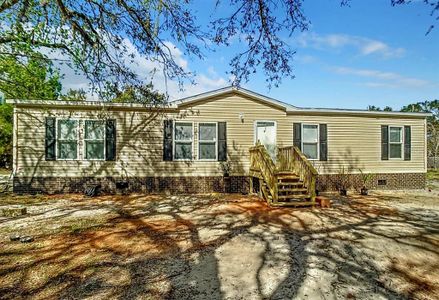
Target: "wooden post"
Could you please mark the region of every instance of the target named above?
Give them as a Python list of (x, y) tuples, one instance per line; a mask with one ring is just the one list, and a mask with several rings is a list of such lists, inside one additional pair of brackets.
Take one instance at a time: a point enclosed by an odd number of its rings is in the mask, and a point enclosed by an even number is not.
[(268, 199), (264, 199), (263, 192), (262, 193), (263, 185), (263, 179), (259, 178), (259, 197), (265, 200), (269, 200)]
[(312, 176), (310, 186), (311, 191), (310, 192), (311, 200), (314, 206), (315, 203), (316, 197), (316, 176)]

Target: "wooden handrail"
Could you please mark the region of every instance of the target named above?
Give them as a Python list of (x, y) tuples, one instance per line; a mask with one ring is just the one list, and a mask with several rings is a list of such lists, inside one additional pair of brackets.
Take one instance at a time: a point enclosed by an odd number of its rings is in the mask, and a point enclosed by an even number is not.
[(257, 144), (259, 145), (254, 146), (250, 148), (250, 170), (258, 170), (261, 174), (266, 183), (272, 197), (273, 202), (277, 202), (278, 198), (278, 191), (276, 174), (276, 167), (274, 163), (264, 145)]
[(278, 154), (277, 165), (277, 171), (291, 171), (297, 174), (306, 187), (311, 198), (311, 201), (315, 201), (316, 193), (316, 181), (318, 173), (314, 167), (300, 150), (298, 147), (294, 146), (285, 147), (279, 148)]
[(298, 147), (292, 146), (279, 148), (276, 164), (274, 163), (265, 147), (259, 144), (250, 148), (250, 170), (259, 172), (262, 176), (266, 183), (274, 203), (278, 201), (278, 195), (277, 172), (293, 172), (297, 175), (307, 189), (307, 192), (310, 197), (312, 202), (314, 202), (316, 197), (316, 182), (318, 173), (314, 167)]

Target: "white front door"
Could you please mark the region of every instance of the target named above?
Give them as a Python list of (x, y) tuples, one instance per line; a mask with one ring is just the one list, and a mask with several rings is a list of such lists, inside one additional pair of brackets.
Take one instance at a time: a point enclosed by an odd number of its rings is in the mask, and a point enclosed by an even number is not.
[(273, 121), (257, 121), (255, 125), (255, 143), (259, 142), (260, 143), (265, 146), (273, 161), (275, 161), (276, 157), (276, 123)]

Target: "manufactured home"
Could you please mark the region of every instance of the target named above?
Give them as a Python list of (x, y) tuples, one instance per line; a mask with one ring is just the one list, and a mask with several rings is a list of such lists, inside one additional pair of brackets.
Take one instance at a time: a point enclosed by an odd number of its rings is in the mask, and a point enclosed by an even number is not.
[(22, 193), (49, 193), (82, 192), (89, 185), (100, 185), (103, 192), (111, 193), (121, 189), (131, 192), (203, 193), (208, 192), (252, 192), (257, 190), (270, 201), (313, 201), (316, 190), (331, 190), (366, 185), (371, 189), (424, 189), (427, 164), (426, 153), (426, 118), (429, 114), (341, 109), (300, 108), (242, 88), (228, 87), (171, 102), (163, 106), (148, 107), (142, 104), (83, 101), (51, 101), (7, 100), (14, 105), (13, 190)]

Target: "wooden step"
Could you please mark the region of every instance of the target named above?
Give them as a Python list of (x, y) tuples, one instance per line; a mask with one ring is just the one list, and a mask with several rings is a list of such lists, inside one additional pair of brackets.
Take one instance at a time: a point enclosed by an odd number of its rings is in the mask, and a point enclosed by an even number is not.
[(278, 189), (278, 192), (293, 192), (300, 193), (298, 192), (303, 193), (308, 191), (308, 189), (306, 188), (288, 188), (284, 189)]
[(303, 186), (303, 182), (297, 181), (293, 182), (278, 182), (278, 187), (294, 186)]
[[(303, 186), (303, 182), (299, 181), (295, 181), (293, 182), (278, 182), (277, 184), (279, 189), (293, 188), (302, 188)], [(268, 186), (266, 182), (264, 181), (263, 180), (262, 186), (268, 188)]]
[(288, 200), (301, 199), (305, 199), (310, 198), (309, 194), (294, 194), (292, 195), (279, 195), (278, 198), (280, 200)]
[(278, 187), (278, 191), (283, 192), (288, 192), (295, 191), (297, 189), (305, 189), (307, 188), (301, 185), (295, 185), (293, 186), (286, 186)]
[(300, 180), (299, 176), (298, 176), (294, 174), (279, 174), (281, 175), (277, 175), (276, 177), (278, 180), (281, 179), (295, 179)]
[(300, 176), (293, 172), (277, 172), (273, 175), (279, 177), (298, 177)]
[(284, 175), (292, 175), (296, 176), (298, 175), (294, 172), (290, 171), (279, 171), (275, 172), (275, 175), (281, 176)]
[(306, 206), (312, 206), (316, 204), (315, 202), (309, 201), (304, 201), (300, 202), (274, 202), (270, 204), (273, 207), (289, 207)]

